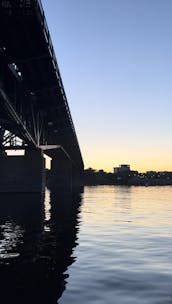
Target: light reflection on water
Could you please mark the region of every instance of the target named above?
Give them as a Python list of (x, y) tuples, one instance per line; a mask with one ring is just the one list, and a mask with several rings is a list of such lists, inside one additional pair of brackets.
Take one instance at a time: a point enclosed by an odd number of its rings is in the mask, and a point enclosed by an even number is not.
[(51, 196), (50, 196), (51, 194), (49, 189), (47, 189), (45, 193), (44, 205), (45, 211), (45, 218), (44, 231), (50, 231), (50, 226), (49, 228), (48, 223), (51, 217)]
[(67, 288), (59, 302), (60, 304), (73, 303), (79, 303), (81, 298), (83, 304), (89, 303), (110, 304), (118, 303), (123, 304), (127, 303), (152, 304), (165, 304), (172, 303), (172, 249), (171, 245), (172, 239), (172, 187), (127, 187), (100, 186), (98, 187), (86, 187), (83, 199), (81, 223), (79, 237), (79, 245), (74, 252), (77, 257), (76, 263), (72, 265), (69, 271), (69, 276)]
[(17, 245), (19, 242), (22, 243), (22, 238), (23, 232), (20, 226), (14, 223), (6, 221), (3, 226), (2, 224), (0, 227), (0, 259), (4, 259), (18, 257), (20, 254), (17, 252), (14, 251), (17, 250)]
[(79, 221), (80, 203), (81, 201), (80, 194), (70, 195), (64, 195), (53, 193), (47, 190), (44, 197), (35, 194), (0, 194), (0, 300), (1, 304), (15, 303), (44, 304), (55, 304), (62, 294), (65, 288), (67, 275), (66, 273), (68, 266), (74, 262), (73, 251), (77, 244), (77, 236)]
[(83, 304), (115, 304), (172, 304), (172, 251), (171, 247), (172, 215), (172, 187), (141, 187), (99, 186), (97, 187), (85, 187), (84, 193), (71, 196), (58, 195), (47, 190), (44, 197), (30, 194), (0, 195), (0, 288), (2, 304), (17, 303), (66, 304), (70, 303)]

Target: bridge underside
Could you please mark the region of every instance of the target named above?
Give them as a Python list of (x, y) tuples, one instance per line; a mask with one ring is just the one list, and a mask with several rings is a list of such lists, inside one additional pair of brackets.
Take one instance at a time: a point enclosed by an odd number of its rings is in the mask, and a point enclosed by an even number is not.
[[(40, 1), (34, 0), (4, 0), (0, 0), (0, 108), (0, 168), (2, 168), (0, 174), (0, 191), (18, 191), (21, 184), (21, 191), (42, 191), (45, 182), (44, 173), (44, 166), (43, 152), (52, 158), (51, 183), (51, 187), (70, 188), (81, 184), (83, 168), (83, 162), (76, 134), (58, 66), (49, 31), (46, 22), (44, 13)], [(7, 156), (4, 150), (17, 148), (26, 150), (25, 156)], [(43, 149), (51, 145), (53, 149)]]
[(45, 168), (45, 159), (44, 155), (43, 150), (39, 149), (25, 149), (24, 154), (10, 155), (6, 155), (12, 147), (8, 148), (8, 152), (1, 150), (0, 161), (0, 192), (44, 192), (46, 184), (53, 192), (59, 191), (66, 192), (70, 192), (78, 190), (82, 187), (82, 172), (77, 169), (72, 163), (69, 157), (64, 152), (60, 147), (54, 150), (54, 155), (51, 160), (51, 169), (47, 170)]

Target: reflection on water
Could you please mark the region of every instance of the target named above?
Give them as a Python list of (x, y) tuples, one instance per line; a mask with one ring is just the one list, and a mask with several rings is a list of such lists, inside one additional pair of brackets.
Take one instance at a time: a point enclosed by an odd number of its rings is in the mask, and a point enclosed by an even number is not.
[(40, 195), (30, 194), (0, 194), (0, 282), (1, 304), (16, 303), (33, 303), (50, 304), (57, 303), (57, 299), (61, 296), (65, 288), (67, 274), (64, 274), (67, 269), (74, 261), (72, 254), (74, 248), (77, 244), (77, 235), (79, 220), (80, 205), (81, 199), (80, 195), (67, 196), (63, 196), (52, 194), (47, 190), (45, 194), (45, 198)]
[(81, 195), (66, 196), (54, 194), (47, 190), (44, 197), (31, 194), (0, 195), (0, 303), (5, 304), (11, 303), (48, 304), (67, 304), (72, 303), (81, 304), (172, 304), (172, 255), (171, 244), (172, 238), (171, 234), (172, 228), (172, 187), (136, 187), (114, 186), (85, 187), (81, 205)]
[(9, 221), (10, 222), (6, 221), (3, 226), (2, 224), (1, 227), (0, 248), (0, 259), (4, 259), (16, 257), (20, 255), (18, 252), (15, 252), (15, 249), (17, 249), (17, 245), (18, 243), (22, 243), (22, 239), (23, 231), (19, 225), (15, 225), (15, 224)]
[(99, 186), (97, 187), (86, 187), (84, 191), (83, 201), (81, 213), (81, 222), (79, 234), (79, 246), (76, 247), (75, 253), (77, 260), (68, 270), (69, 276), (67, 288), (59, 301), (59, 304), (66, 304), (71, 303), (80, 304), (82, 298), (82, 304), (172, 304), (172, 251), (171, 247), (172, 237), (171, 233), (172, 229), (172, 187), (140, 187), (110, 186)]

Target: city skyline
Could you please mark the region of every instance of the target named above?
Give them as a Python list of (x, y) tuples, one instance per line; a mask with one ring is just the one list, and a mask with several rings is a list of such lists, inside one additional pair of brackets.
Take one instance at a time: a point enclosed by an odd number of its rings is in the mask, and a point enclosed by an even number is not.
[(170, 30), (172, 25), (171, 14), (172, 4), (170, 0), (163, 1), (147, 0), (143, 1), (129, 0), (118, 1), (108, 0), (83, 1), (75, 0), (71, 2), (65, 0), (56, 2), (55, 0), (48, 2), (44, 0), (43, 4), (54, 47), (57, 57), (64, 85), (85, 165), (85, 169), (90, 167), (113, 172), (113, 167), (123, 163), (130, 163), (133, 169), (142, 172), (151, 170), (160, 171), (172, 171), (172, 144), (170, 137), (172, 130), (171, 114), (172, 106), (172, 92), (171, 88), (172, 70), (172, 62), (171, 58), (172, 46), (170, 39)]

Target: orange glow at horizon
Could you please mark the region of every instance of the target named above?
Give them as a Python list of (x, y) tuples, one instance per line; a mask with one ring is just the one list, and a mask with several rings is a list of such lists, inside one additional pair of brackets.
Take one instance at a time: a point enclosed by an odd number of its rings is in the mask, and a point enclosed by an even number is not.
[(122, 164), (129, 164), (131, 169), (132, 170), (136, 170), (140, 172), (153, 171), (172, 171), (172, 154), (169, 149), (164, 150), (163, 147), (157, 149), (157, 147), (151, 149), (146, 147), (143, 149), (134, 149), (130, 146), (123, 147), (120, 149), (116, 149), (112, 147), (112, 149), (107, 149), (94, 148), (83, 150), (83, 154), (85, 169), (90, 167), (96, 170), (102, 169), (107, 172), (113, 172), (113, 168), (118, 166)]

